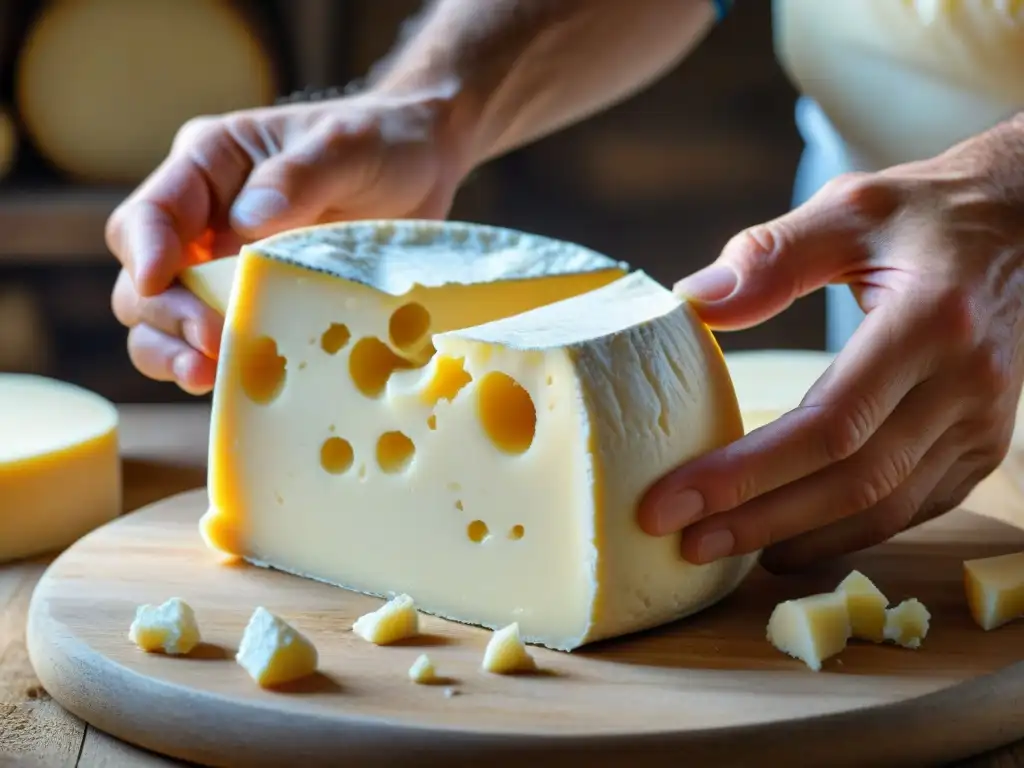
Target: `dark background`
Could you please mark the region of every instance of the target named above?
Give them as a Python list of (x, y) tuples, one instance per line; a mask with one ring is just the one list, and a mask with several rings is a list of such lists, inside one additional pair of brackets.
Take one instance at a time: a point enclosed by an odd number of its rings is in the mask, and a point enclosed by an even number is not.
[[(733, 232), (786, 211), (801, 147), (791, 116), (796, 94), (776, 62), (772, 48), (771, 3), (742, 3), (681, 66), (643, 93), (601, 115), (489, 164), (467, 181), (456, 202), (453, 218), (504, 225), (575, 241), (631, 263), (667, 284), (711, 261)], [(0, 185), (0, 370), (36, 372), (78, 383), (122, 403), (188, 399), (173, 385), (148, 381), (133, 370), (125, 351), (125, 330), (112, 317), (108, 300), (118, 266), (103, 245), (103, 225), (108, 214), (130, 189), (78, 186), (62, 178), (23, 140), (15, 170)], [(365, 74), (369, 66), (389, 50), (401, 22), (421, 7), (412, 0), (254, 0), (240, 3), (279, 62), (283, 94), (301, 87), (339, 85)], [(823, 298), (820, 291), (757, 329), (719, 335), (723, 348), (788, 347), (822, 348), (824, 340)], [(19, 40), (39, 9), (39, 0), (0, 0), (0, 97), (10, 105)]]

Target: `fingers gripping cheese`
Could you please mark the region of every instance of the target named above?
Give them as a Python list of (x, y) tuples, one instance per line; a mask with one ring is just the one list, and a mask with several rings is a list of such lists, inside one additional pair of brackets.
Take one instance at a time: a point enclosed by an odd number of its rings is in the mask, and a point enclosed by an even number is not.
[(280, 235), (242, 249), (229, 302), (214, 397), (210, 466), (211, 508), (201, 525), (210, 546), (282, 570), (375, 595), (408, 594), (424, 612), (495, 629), (517, 622), (524, 640), (564, 650), (670, 621), (705, 608), (731, 592), (750, 571), (756, 555), (695, 567), (680, 557), (677, 537), (648, 537), (635, 523), (636, 505), (648, 486), (674, 465), (740, 437), (743, 425), (718, 344), (687, 305), (647, 276), (580, 247), (505, 230), (457, 223), (360, 223), (310, 228)]

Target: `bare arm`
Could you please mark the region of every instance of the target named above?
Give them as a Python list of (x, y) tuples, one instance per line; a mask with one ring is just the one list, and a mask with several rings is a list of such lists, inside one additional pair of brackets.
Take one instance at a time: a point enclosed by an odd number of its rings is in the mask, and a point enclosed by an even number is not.
[(716, 22), (716, 8), (710, 0), (435, 0), (406, 40), (373, 74), (378, 87), (399, 91), (450, 86), (453, 93), (452, 113), (457, 132), (467, 144), (468, 162), (472, 166), (567, 126), (628, 97), (659, 76), (685, 56)]

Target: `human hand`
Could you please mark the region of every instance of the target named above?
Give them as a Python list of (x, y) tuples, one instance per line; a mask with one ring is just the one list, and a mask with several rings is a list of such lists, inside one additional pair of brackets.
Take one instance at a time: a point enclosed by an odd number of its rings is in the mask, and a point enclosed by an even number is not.
[(830, 283), (848, 283), (867, 317), (832, 365), (804, 397), (800, 407), (734, 442), (675, 469), (652, 486), (642, 503), (638, 520), (644, 531), (657, 536), (680, 531), (683, 557), (699, 563), (765, 548), (762, 562), (771, 570), (784, 571), (880, 543), (899, 532), (955, 507), (1007, 454), (1024, 371), (1024, 115), (928, 160), (897, 166), (880, 173), (849, 175), (831, 182), (801, 208), (733, 237), (714, 264), (677, 284), (677, 293), (693, 298), (695, 309), (713, 329), (735, 329), (752, 326), (782, 311), (797, 298)]
[(111, 215), (106, 228), (107, 245), (123, 266), (111, 297), (114, 314), (129, 330), (128, 347), (134, 366), (147, 377), (172, 382), (197, 395), (212, 389), (223, 319), (174, 279), (183, 268), (206, 259), (237, 253), (242, 244), (287, 229), (335, 220), (375, 218), (443, 218), (448, 212), (458, 184), (469, 169), (455, 129), (447, 93), (438, 89), (404, 94), (371, 91), (357, 96), (244, 111), (190, 121), (181, 129), (165, 162)]

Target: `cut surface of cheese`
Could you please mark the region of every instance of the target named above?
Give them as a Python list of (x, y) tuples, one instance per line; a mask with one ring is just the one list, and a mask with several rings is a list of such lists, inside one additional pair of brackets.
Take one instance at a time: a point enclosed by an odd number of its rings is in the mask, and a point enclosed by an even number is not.
[(494, 632), (486, 646), (482, 662), (482, 669), (493, 674), (512, 674), (535, 671), (537, 668), (536, 661), (528, 651), (522, 640), (518, 623), (513, 623)]
[(437, 681), (438, 678), (434, 664), (426, 654), (420, 654), (410, 668), (408, 674), (411, 680), (419, 684), (431, 684)]
[(983, 630), (991, 630), (1024, 616), (1024, 552), (964, 561), (964, 577), (967, 600), (972, 618)]
[(494, 629), (517, 622), (526, 640), (569, 651), (586, 642), (648, 628), (701, 610), (728, 595), (753, 568), (757, 554), (695, 567), (680, 556), (677, 537), (650, 537), (635, 523), (636, 506), (648, 486), (672, 467), (741, 436), (742, 425), (726, 367), (714, 338), (688, 305), (640, 272), (624, 277), (625, 266), (579, 246), (507, 230), (448, 222), (360, 222), (317, 227), (277, 236), (243, 248), (228, 308), (215, 388), (210, 450), (211, 510), (200, 525), (208, 545), (254, 562), (371, 594), (409, 594), (421, 611)]
[(395, 597), (376, 610), (359, 617), (353, 624), (353, 632), (368, 642), (380, 645), (386, 645), (416, 636), (419, 632), (419, 615), (411, 597), (403, 594)]
[(112, 403), (92, 392), (58, 380), (28, 374), (0, 374), (0, 562), (23, 558), (61, 549), (120, 514), (122, 501), (121, 470), (118, 443), (118, 412)]
[(797, 407), (814, 383), (824, 374), (836, 356), (832, 353), (810, 350), (767, 349), (727, 352), (724, 357), (735, 389), (746, 432), (748, 432), (771, 422)]
[(823, 661), (841, 652), (852, 635), (845, 593), (837, 592), (817, 594), (782, 602), (775, 607), (770, 617), (767, 629), (767, 640), (779, 650), (803, 662), (812, 670), (821, 671)]
[(850, 619), (852, 637), (878, 643), (883, 642), (886, 622), (886, 609), (889, 604), (888, 599), (875, 584), (863, 574), (854, 570), (837, 586), (837, 590), (845, 595)]
[(237, 663), (262, 687), (273, 687), (303, 678), (315, 672), (319, 662), (317, 649), (311, 641), (287, 622), (261, 606), (255, 609), (244, 631), (236, 657)]
[(129, 639), (141, 649), (148, 652), (161, 652), (171, 655), (181, 655), (190, 653), (199, 643), (201, 639), (200, 631), (193, 609), (180, 598), (173, 597), (158, 606), (142, 605), (137, 610), (135, 618), (129, 629)]
[(237, 256), (229, 256), (198, 264), (184, 269), (179, 276), (179, 281), (202, 301), (223, 316), (226, 312), (237, 267)]
[(884, 633), (885, 640), (892, 642), (903, 647), (913, 649), (919, 648), (929, 629), (930, 619), (930, 613), (922, 603), (915, 598), (910, 598), (893, 607), (886, 610), (886, 618)]
[(56, 0), (46, 3), (27, 34), (17, 62), (16, 85), (18, 106), (29, 135), (44, 155), (60, 169), (79, 179), (107, 183), (135, 183), (149, 174), (169, 154), (175, 134), (188, 119), (271, 104), (277, 93), (273, 64), (238, 7), (222, 0), (148, 0), (139, 3), (120, 0)]

